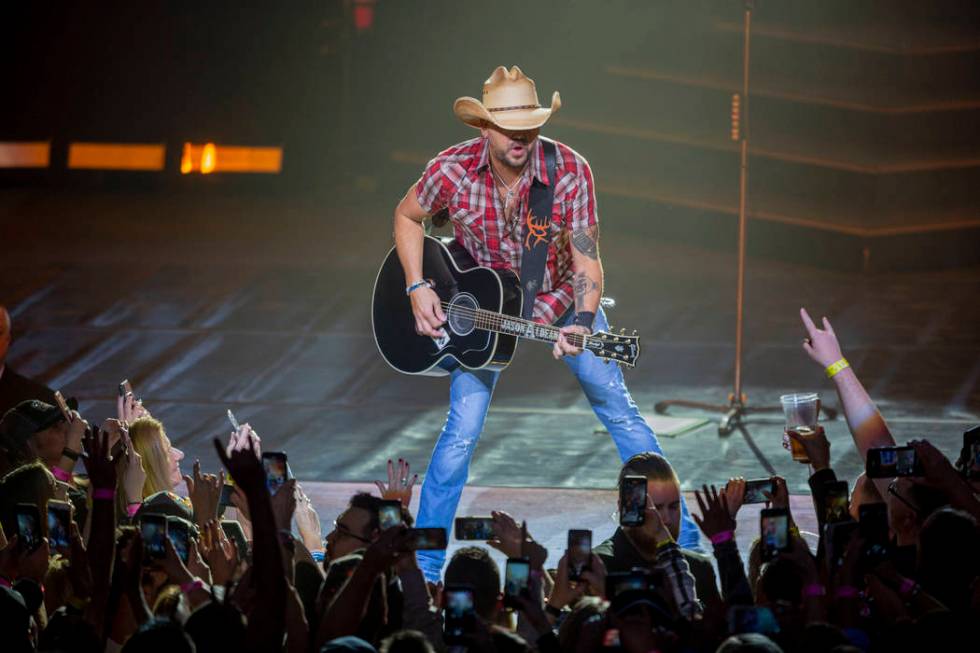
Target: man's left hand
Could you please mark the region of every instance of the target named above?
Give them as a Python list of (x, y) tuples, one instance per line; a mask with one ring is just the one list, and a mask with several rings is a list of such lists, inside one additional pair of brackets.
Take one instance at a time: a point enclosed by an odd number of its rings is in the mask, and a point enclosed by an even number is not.
[(553, 357), (557, 360), (566, 355), (576, 356), (582, 353), (583, 349), (570, 344), (565, 334), (572, 334), (591, 335), (591, 331), (587, 327), (580, 325), (570, 325), (561, 328), (559, 338), (553, 348)]

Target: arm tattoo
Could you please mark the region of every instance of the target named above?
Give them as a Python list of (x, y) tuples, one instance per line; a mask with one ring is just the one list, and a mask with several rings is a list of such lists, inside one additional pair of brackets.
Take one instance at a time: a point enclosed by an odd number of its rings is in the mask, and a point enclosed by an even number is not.
[(598, 259), (598, 225), (596, 224), (585, 229), (573, 231), (571, 237), (571, 241), (577, 251), (594, 260)]
[(574, 291), (576, 310), (581, 310), (584, 306), (585, 298), (590, 294), (599, 290), (599, 285), (584, 272), (578, 272), (573, 276), (572, 283)]

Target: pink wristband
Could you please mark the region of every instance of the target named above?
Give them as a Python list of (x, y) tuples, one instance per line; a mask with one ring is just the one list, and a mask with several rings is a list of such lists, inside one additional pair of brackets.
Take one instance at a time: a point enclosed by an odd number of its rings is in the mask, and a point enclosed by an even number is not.
[(817, 584), (812, 584), (806, 586), (803, 591), (803, 595), (806, 597), (826, 596), (826, 589), (823, 585)]
[(200, 589), (204, 589), (204, 582), (199, 578), (195, 578), (195, 579), (186, 583), (181, 585), (180, 588), (183, 593), (188, 593)]
[(52, 475), (57, 479), (63, 482), (69, 483), (72, 479), (72, 473), (57, 467), (53, 467), (51, 471)]
[(115, 489), (111, 488), (95, 488), (93, 494), (93, 498), (97, 500), (113, 500), (115, 497)]
[(710, 541), (711, 541), (713, 545), (718, 545), (730, 541), (734, 539), (734, 531), (725, 531), (716, 534), (710, 537)]
[(837, 598), (855, 598), (859, 596), (859, 592), (858, 589), (852, 586), (842, 585), (836, 589), (835, 593)]
[(134, 502), (136, 503), (131, 503), (127, 505), (126, 510), (128, 516), (133, 517), (139, 510), (141, 506), (141, 502)]

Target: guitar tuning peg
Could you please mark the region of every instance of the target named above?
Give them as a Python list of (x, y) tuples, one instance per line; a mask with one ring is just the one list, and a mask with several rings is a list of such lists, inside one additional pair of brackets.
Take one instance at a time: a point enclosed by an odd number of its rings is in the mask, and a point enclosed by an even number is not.
[(633, 329), (635, 330), (632, 330), (632, 334), (633, 336), (637, 335), (637, 330)]
[(625, 328), (621, 328), (620, 330), (620, 334), (623, 335), (625, 335), (626, 330)]

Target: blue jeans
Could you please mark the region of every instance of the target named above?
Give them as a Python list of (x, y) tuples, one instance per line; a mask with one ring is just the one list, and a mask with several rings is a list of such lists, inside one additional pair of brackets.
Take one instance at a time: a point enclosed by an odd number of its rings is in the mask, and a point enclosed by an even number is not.
[[(436, 444), (422, 485), (417, 526), (422, 527), (443, 527), (451, 537), (455, 514), (468, 473), (470, 461), (480, 436), (499, 373), (485, 370), (470, 370), (458, 367), (451, 372), (450, 406), (446, 422)], [(619, 366), (605, 363), (589, 351), (574, 357), (566, 356), (562, 359), (577, 377), (596, 415), (611, 435), (623, 463), (637, 453), (650, 451), (662, 454), (662, 450), (654, 433), (640, 414), (627, 389)], [(427, 579), (439, 581), (445, 558), (445, 551), (419, 551), (417, 555), (419, 564)], [(682, 497), (682, 513), (679, 543), (683, 548), (698, 548), (699, 534)], [(609, 328), (604, 313), (600, 308), (596, 316), (594, 330), (603, 330)], [(571, 313), (562, 321), (562, 325), (570, 323), (573, 317)]]

